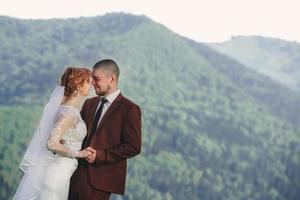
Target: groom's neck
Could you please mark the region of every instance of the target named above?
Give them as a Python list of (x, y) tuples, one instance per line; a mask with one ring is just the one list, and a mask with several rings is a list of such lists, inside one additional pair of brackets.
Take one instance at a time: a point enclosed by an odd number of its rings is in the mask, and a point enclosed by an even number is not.
[(112, 89), (105, 94), (104, 96), (106, 97), (118, 90), (118, 87), (117, 87), (113, 89)]

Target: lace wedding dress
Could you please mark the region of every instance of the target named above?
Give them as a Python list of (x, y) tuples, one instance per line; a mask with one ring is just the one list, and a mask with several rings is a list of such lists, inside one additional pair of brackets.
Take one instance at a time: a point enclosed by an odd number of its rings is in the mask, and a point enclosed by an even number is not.
[[(68, 196), (70, 179), (78, 164), (76, 157), (78, 157), (78, 152), (80, 151), (83, 139), (85, 138), (87, 132), (86, 125), (82, 119), (80, 115), (79, 110), (71, 106), (62, 105), (59, 111), (57, 123), (56, 123), (48, 141), (48, 148), (52, 151), (56, 153), (52, 161), (49, 165), (45, 175), (44, 183), (42, 187), (41, 194), (41, 200), (67, 200)], [(63, 145), (59, 142), (63, 140)]]
[[(40, 138), (38, 133), (33, 141), (34, 141), (34, 148), (29, 148), (31, 159), (23, 159), (25, 160), (21, 166), (26, 166), (26, 169), (20, 168), (25, 172), (13, 200), (67, 200), (68, 198), (70, 178), (77, 167), (78, 163), (76, 158), (83, 155), (79, 152), (83, 141), (87, 133), (86, 126), (80, 115), (79, 110), (71, 106), (65, 105), (61, 105), (57, 107), (56, 115), (50, 113), (52, 106), (50, 105), (45, 113), (46, 116), (50, 115), (57, 116), (53, 121), (53, 125), (50, 131), (50, 136), (48, 140)], [(40, 155), (36, 156), (34, 155), (41, 151), (46, 151)], [(42, 123), (48, 124), (48, 121)], [(39, 131), (43, 133), (47, 131)], [(37, 160), (41, 161), (37, 164)], [(36, 148), (40, 146), (42, 148)]]

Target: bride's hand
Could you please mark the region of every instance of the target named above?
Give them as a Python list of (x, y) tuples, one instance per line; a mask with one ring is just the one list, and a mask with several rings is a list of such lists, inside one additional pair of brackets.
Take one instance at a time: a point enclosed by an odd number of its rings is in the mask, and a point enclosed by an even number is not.
[(78, 158), (86, 158), (88, 154), (88, 151), (85, 149), (78, 152)]

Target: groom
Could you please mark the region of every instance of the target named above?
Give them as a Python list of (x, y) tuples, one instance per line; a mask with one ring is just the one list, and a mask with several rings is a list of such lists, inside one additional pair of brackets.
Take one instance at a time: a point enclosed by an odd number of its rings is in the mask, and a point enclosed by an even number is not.
[(92, 83), (98, 96), (93, 98), (87, 99), (84, 104), (81, 111), (81, 115), (87, 126), (87, 135), (84, 140), (82, 148), (87, 148), (88, 152), (88, 156), (84, 159), (80, 159), (76, 170), (71, 178), (69, 194), (69, 200), (105, 200), (109, 199), (111, 193), (124, 194), (125, 188), (127, 165), (127, 159), (139, 154), (141, 150), (141, 112), (140, 107), (122, 95), (118, 87), (119, 69), (116, 63), (110, 59), (106, 59), (100, 61), (93, 66), (92, 77)]

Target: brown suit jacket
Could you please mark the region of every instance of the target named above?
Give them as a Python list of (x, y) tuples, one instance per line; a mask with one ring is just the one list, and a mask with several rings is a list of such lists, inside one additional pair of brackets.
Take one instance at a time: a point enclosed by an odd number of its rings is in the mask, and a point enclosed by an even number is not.
[[(93, 164), (88, 164), (88, 176), (92, 187), (109, 192), (120, 194), (124, 194), (127, 168), (127, 159), (132, 157), (140, 153), (142, 137), (141, 132), (141, 111), (140, 107), (125, 97), (121, 94), (119, 94), (104, 115), (89, 146), (97, 150), (96, 159)], [(94, 116), (98, 104), (100, 100), (100, 97), (95, 97), (86, 100), (81, 111), (81, 115), (87, 126), (87, 138), (90, 133), (92, 126)]]

